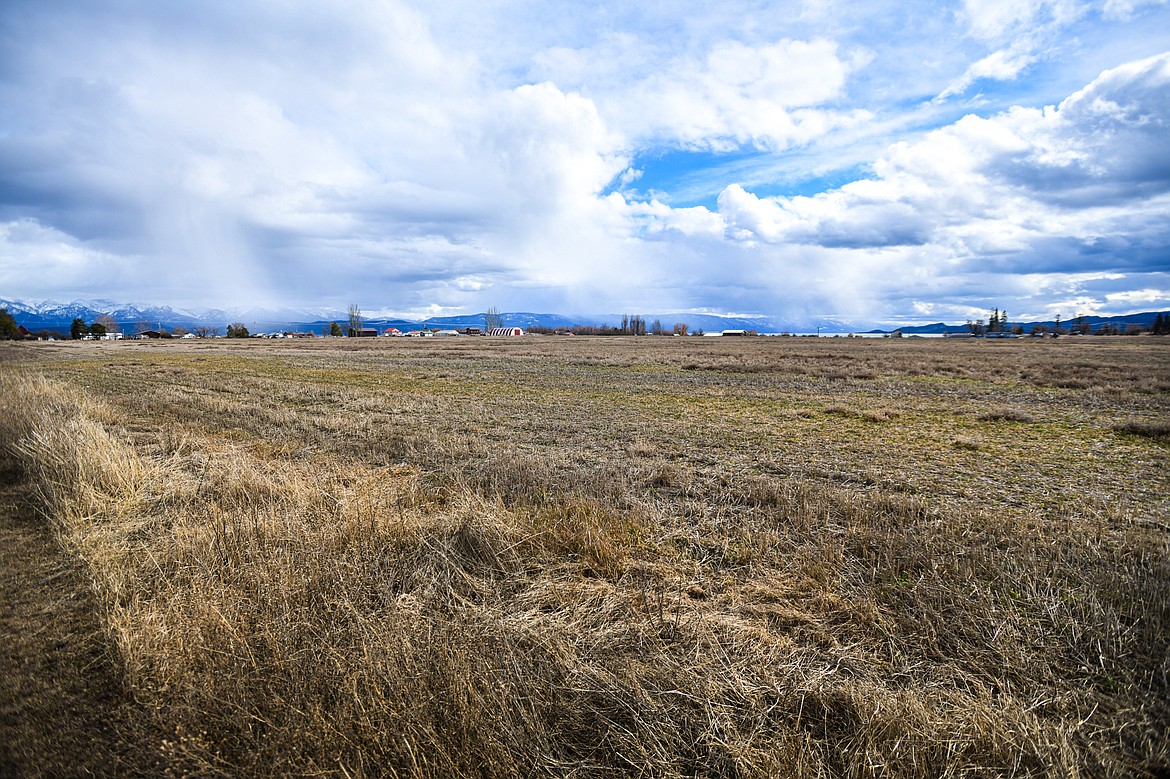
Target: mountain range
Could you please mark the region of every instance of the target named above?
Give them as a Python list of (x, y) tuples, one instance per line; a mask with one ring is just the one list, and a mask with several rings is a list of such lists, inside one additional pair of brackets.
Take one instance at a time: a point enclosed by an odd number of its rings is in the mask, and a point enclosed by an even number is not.
[[(99, 300), (74, 301), (66, 304), (50, 301), (0, 300), (0, 307), (5, 308), (29, 331), (48, 330), (67, 332), (74, 319), (81, 318), (88, 324), (107, 314), (126, 332), (142, 329), (170, 329), (180, 326), (190, 329), (201, 326), (216, 327), (223, 333), (229, 323), (242, 322), (251, 332), (320, 330), (335, 321), (346, 326), (347, 312), (327, 309), (178, 309), (167, 306), (148, 306)], [(657, 319), (669, 330), (678, 322), (685, 322), (692, 333), (700, 330), (712, 332), (730, 329), (754, 330), (764, 333), (793, 332), (855, 332), (874, 326), (873, 322), (859, 323), (841, 319), (823, 318), (802, 322), (762, 316), (737, 316), (697, 313), (668, 313), (643, 316), (649, 326)], [(577, 325), (598, 327), (619, 326), (623, 314), (566, 315), (525, 312), (506, 312), (500, 314), (505, 326), (528, 328), (535, 326), (557, 328)], [(415, 319), (401, 318), (382, 312), (365, 312), (363, 323), (380, 328), (395, 327), (402, 329), (484, 327), (485, 313)]]
[[(103, 315), (109, 315), (124, 332), (147, 329), (212, 327), (224, 332), (229, 323), (241, 322), (252, 332), (291, 331), (320, 331), (334, 321), (346, 325), (348, 318), (347, 312), (323, 308), (189, 309), (91, 300), (62, 303), (51, 301), (36, 302), (0, 299), (0, 308), (5, 308), (28, 331), (50, 330), (67, 333), (74, 319), (79, 318), (90, 324)], [(761, 333), (885, 333), (898, 329), (904, 334), (939, 334), (966, 330), (966, 325), (940, 323), (900, 326), (828, 317), (799, 321), (763, 316), (737, 316), (696, 313), (669, 313), (643, 316), (649, 326), (658, 319), (668, 331), (677, 322), (687, 323), (690, 331), (754, 330)], [(575, 326), (612, 327), (621, 324), (622, 314), (565, 315), (527, 312), (500, 313), (504, 326), (562, 328)], [(397, 317), (383, 312), (367, 312), (362, 319), (366, 325), (380, 328), (395, 327), (400, 329), (484, 327), (484, 313), (428, 318), (416, 320)], [(1106, 324), (1123, 328), (1131, 324), (1149, 327), (1159, 312), (1144, 312), (1112, 317), (1087, 316), (1083, 319), (1095, 330)], [(1026, 332), (1041, 324), (1051, 329), (1057, 325), (1054, 321), (1020, 323)], [(1071, 319), (1060, 324), (1067, 328), (1080, 320)]]
[[(1039, 326), (1050, 332), (1059, 327), (1069, 331), (1077, 330), (1083, 321), (1093, 331), (1098, 331), (1104, 326), (1115, 327), (1124, 332), (1127, 326), (1134, 325), (1149, 328), (1154, 322), (1159, 313), (1166, 316), (1167, 312), (1142, 312), (1131, 314), (1104, 317), (1100, 316), (1088, 316), (1072, 318), (1058, 322), (1054, 320), (1031, 322), (1010, 323), (1011, 328), (1019, 324), (1026, 333)], [(940, 322), (925, 325), (903, 326), (896, 328), (906, 335), (939, 335), (947, 333), (955, 333), (968, 332), (968, 324), (947, 324)], [(867, 332), (874, 333), (892, 332), (892, 330), (875, 329)]]

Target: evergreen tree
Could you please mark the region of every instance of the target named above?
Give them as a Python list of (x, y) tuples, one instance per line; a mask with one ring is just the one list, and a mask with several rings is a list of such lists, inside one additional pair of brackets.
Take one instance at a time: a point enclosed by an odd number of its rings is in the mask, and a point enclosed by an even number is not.
[(0, 339), (18, 339), (22, 337), (19, 328), (12, 315), (8, 312), (6, 308), (0, 308)]
[(89, 333), (89, 329), (83, 318), (75, 318), (72, 322), (70, 330), (70, 335), (73, 340), (79, 340)]

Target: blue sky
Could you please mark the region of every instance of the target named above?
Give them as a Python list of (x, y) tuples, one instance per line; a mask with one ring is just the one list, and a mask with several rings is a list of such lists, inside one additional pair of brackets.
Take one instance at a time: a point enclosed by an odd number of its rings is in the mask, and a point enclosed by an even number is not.
[(867, 322), (964, 321), (998, 307), (1020, 320), (1170, 309), (1170, 8), (1164, 0), (969, 0), (955, 3), (848, 0), (609, 3), (518, 0), (158, 3), (123, 0), (9, 2), (0, 7), (0, 299), (101, 299), (188, 307), (303, 306), (408, 315), (470, 313), (488, 308), (566, 313), (687, 311), (770, 315), (797, 321), (833, 316)]

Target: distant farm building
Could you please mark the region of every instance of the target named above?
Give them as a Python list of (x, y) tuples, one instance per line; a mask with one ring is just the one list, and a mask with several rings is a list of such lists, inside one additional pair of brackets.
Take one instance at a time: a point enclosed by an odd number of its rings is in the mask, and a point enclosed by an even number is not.
[(348, 337), (377, 337), (378, 333), (378, 329), (371, 327), (362, 327), (355, 330), (354, 328), (350, 328), (348, 332)]
[(382, 335), (388, 337), (398, 337), (403, 335), (401, 331), (397, 328), (393, 327), (388, 327), (383, 331)]
[(501, 327), (497, 328), (492, 328), (487, 334), (491, 336), (520, 336), (524, 335), (524, 331), (518, 327)]

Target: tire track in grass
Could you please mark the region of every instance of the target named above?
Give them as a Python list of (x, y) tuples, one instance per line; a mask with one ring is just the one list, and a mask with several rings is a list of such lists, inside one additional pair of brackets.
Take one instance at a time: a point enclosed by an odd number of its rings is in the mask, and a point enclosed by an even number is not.
[(67, 556), (29, 502), (27, 486), (18, 483), (11, 472), (0, 472), (0, 776), (24, 777), (75, 776), (144, 776), (154, 774), (158, 766), (149, 766), (142, 731), (133, 725), (143, 721), (123, 689), (112, 651), (102, 632), (94, 600), (75, 561)]

